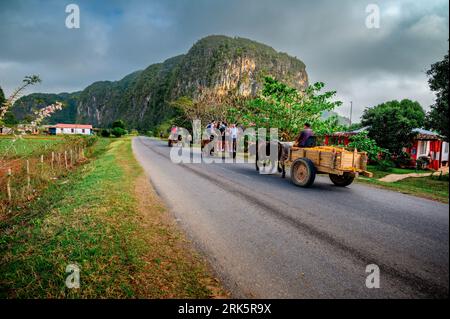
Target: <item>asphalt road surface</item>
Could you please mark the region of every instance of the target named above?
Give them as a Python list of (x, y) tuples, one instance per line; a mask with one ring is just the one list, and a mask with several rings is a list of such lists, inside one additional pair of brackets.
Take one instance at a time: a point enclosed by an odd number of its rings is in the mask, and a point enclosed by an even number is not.
[[(133, 150), (159, 195), (163, 198), (179, 223), (199, 250), (208, 258), (217, 274), (235, 297), (262, 298), (433, 298), (448, 297), (449, 267), (449, 206), (445, 204), (356, 183), (344, 188), (335, 187), (326, 176), (318, 176), (313, 186), (306, 189), (294, 186), (289, 179), (283, 179), (278, 175), (259, 175), (252, 164), (175, 164), (170, 159), (170, 149), (165, 142), (137, 136), (133, 141)], [(379, 268), (379, 288), (367, 288), (366, 277), (373, 278), (377, 273), (367, 272), (366, 266), (374, 264)], [(198, 160), (198, 153), (193, 155)]]

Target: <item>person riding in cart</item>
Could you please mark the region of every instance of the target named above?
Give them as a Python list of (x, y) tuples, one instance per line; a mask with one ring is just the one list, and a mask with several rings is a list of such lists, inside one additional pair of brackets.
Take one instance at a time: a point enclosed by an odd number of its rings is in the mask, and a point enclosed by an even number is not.
[(295, 146), (302, 147), (311, 147), (315, 146), (315, 139), (314, 132), (311, 128), (311, 126), (309, 123), (305, 123), (303, 131), (301, 132), (295, 141)]

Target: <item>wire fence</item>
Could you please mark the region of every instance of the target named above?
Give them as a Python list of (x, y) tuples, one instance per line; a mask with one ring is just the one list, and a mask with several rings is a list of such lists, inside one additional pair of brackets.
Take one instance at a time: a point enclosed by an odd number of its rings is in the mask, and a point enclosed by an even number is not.
[(41, 191), (53, 183), (66, 176), (68, 172), (87, 161), (86, 153), (92, 141), (85, 139), (73, 139), (58, 145), (48, 150), (43, 150), (42, 154), (38, 155), (16, 158), (4, 159), (0, 160), (0, 220), (14, 207), (19, 207), (27, 202), (31, 201), (39, 195)]

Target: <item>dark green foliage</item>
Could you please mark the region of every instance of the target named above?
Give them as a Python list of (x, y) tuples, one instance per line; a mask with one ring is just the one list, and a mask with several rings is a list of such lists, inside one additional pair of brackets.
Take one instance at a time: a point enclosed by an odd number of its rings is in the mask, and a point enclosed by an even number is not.
[(449, 126), (449, 107), (448, 103), (449, 95), (449, 55), (447, 54), (442, 61), (433, 64), (428, 72), (430, 89), (436, 92), (436, 100), (435, 104), (431, 106), (431, 110), (427, 115), (427, 127), (436, 130), (445, 137), (448, 142), (450, 137)]
[[(5, 101), (5, 98), (4, 93), (1, 87), (0, 88), (0, 107), (2, 106)], [(4, 120), (0, 120), (0, 126), (1, 128), (4, 124), (5, 126), (5, 124)]]
[(391, 101), (383, 103), (371, 108), (366, 108), (363, 113), (361, 122), (363, 126), (369, 126), (369, 137), (375, 140), (380, 147), (388, 149), (393, 154), (399, 154), (403, 147), (407, 147), (411, 144), (413, 136), (412, 129), (423, 127), (424, 123), (425, 115), (424, 111), (419, 103), (406, 99), (399, 101)]
[(411, 165), (412, 159), (410, 154), (402, 151), (396, 156), (394, 161), (397, 166), (400, 167), (407, 167)]
[(0, 88), (0, 107), (5, 101), (5, 96), (3, 91), (1, 87)]
[(11, 112), (6, 112), (4, 117), (3, 119), (3, 123), (7, 126), (12, 126), (18, 124), (18, 122), (13, 113)]
[(23, 81), (26, 85), (33, 85), (39, 83), (43, 82), (42, 81), (38, 75), (33, 75), (29, 76), (25, 76), (25, 77)]
[(111, 134), (115, 136), (116, 137), (120, 137), (128, 133), (127, 132), (125, 129), (124, 129), (120, 127), (115, 127), (111, 130)]
[(386, 159), (382, 159), (377, 162), (377, 169), (381, 171), (389, 172), (395, 165), (393, 161), (387, 158)]
[(106, 129), (103, 129), (101, 132), (101, 136), (104, 137), (110, 137), (111, 133), (110, 130)]
[(112, 127), (113, 129), (116, 128), (120, 128), (125, 129), (125, 124), (123, 120), (117, 120), (112, 123)]
[(379, 161), (379, 157), (384, 155), (388, 153), (388, 151), (378, 146), (375, 141), (367, 136), (369, 134), (366, 132), (362, 132), (358, 134), (350, 137), (350, 142), (348, 146), (353, 149), (355, 148), (359, 151), (367, 152), (370, 161), (375, 162)]

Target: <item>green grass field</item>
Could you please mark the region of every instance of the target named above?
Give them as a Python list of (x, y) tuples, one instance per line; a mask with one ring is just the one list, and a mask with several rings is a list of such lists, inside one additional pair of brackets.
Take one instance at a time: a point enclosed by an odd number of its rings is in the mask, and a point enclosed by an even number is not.
[[(142, 170), (132, 154), (130, 138), (117, 139), (100, 139), (90, 153), (91, 161), (52, 185), (36, 200), (26, 207), (16, 209), (12, 217), (0, 223), (0, 298), (204, 298), (214, 296), (225, 296), (223, 290), (211, 274), (204, 259), (193, 251), (181, 232), (176, 228), (164, 206), (155, 194)], [(65, 286), (67, 264), (77, 264), (80, 268), (80, 289), (70, 289)]]
[(39, 155), (39, 153), (45, 152), (55, 146), (59, 144), (64, 143), (64, 138), (60, 137), (50, 137), (44, 136), (30, 137), (30, 136), (14, 138), (9, 136), (7, 137), (0, 137), (0, 159), (5, 158), (27, 157), (28, 156)]

